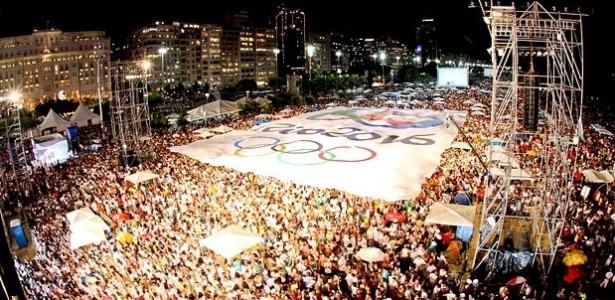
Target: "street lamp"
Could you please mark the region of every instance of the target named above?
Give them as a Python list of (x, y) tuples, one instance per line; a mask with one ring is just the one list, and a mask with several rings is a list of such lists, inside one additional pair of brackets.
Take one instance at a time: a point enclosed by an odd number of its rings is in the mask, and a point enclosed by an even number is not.
[(314, 45), (308, 45), (307, 48), (307, 54), (309, 58), (309, 78), (311, 81), (312, 75), (312, 58), (314, 55), (315, 48)]
[(149, 94), (148, 93), (148, 81), (149, 71), (151, 68), (151, 63), (149, 60), (145, 60), (142, 62), (142, 66), (141, 66), (144, 72), (145, 82), (145, 95)]
[(337, 65), (338, 73), (341, 73), (341, 69), (340, 58), (342, 54), (342, 52), (338, 50), (335, 54), (337, 58)]
[(166, 81), (165, 74), (165, 63), (164, 61), (166, 53), (167, 55), (168, 49), (165, 47), (157, 49), (159, 54), (160, 54), (161, 58), (161, 81), (164, 82)]
[(378, 55), (379, 54), (374, 53), (372, 54), (374, 69), (375, 74), (377, 71), (376, 67), (377, 68), (376, 62)]
[(383, 87), (385, 84), (384, 67), (384, 62), (386, 58), (386, 53), (384, 52), (380, 52), (379, 57), (381, 62), (382, 74), (382, 79)]
[(273, 52), (275, 56), (275, 82), (276, 92), (278, 89), (278, 54), (280, 53), (280, 49), (274, 47)]

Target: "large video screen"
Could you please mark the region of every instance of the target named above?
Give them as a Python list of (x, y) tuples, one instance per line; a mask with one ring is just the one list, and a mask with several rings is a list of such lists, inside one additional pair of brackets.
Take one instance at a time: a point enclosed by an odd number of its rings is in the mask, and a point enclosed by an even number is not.
[(468, 68), (457, 68), (443, 67), (437, 69), (437, 85), (440, 86), (461, 87), (465, 87), (469, 86), (469, 72)]

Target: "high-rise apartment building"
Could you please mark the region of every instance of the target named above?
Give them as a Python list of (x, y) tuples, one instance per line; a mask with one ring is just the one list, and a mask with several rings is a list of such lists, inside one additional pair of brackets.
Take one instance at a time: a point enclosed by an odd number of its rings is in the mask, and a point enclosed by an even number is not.
[(437, 36), (436, 25), (434, 19), (426, 17), (422, 19), (420, 23), (416, 29), (416, 42), (415, 53), (416, 57), (420, 57), (420, 59), (416, 59), (415, 61), (420, 64), (424, 64), (428, 60), (434, 60), (439, 59), (440, 54), (438, 49)]
[(0, 97), (4, 97), (13, 92), (19, 92), (27, 107), (32, 107), (36, 101), (40, 101), (44, 99), (56, 99), (59, 92), (66, 93), (68, 99), (85, 100), (90, 98), (97, 99), (99, 89), (105, 95), (111, 90), (111, 82), (109, 74), (110, 56), (110, 38), (102, 31), (64, 32), (54, 28), (42, 30), (34, 30), (31, 35), (5, 38), (0, 39)]
[[(181, 54), (180, 43), (183, 37), (185, 44), (187, 39), (192, 35), (189, 34), (183, 35), (183, 26), (177, 22), (169, 24), (162, 22), (156, 22), (152, 24), (134, 31), (130, 40), (130, 53), (129, 58), (136, 61), (149, 61), (150, 69), (147, 71), (150, 84), (160, 85), (173, 84), (179, 81), (179, 75), (181, 72), (179, 66), (179, 58)], [(195, 29), (187, 26), (189, 33)], [(183, 48), (184, 55), (188, 48)], [(198, 25), (196, 29), (198, 32)]]
[(275, 55), (273, 51), (275, 47), (275, 30), (271, 28), (257, 28), (252, 26), (247, 12), (238, 12), (238, 13), (226, 15), (226, 24), (223, 25), (221, 50), (222, 68), (222, 85), (235, 85), (242, 80), (251, 79), (255, 80), (258, 86), (263, 86), (267, 84), (270, 77), (275, 76)]
[(275, 17), (276, 44), (280, 52), (278, 59), (279, 75), (283, 76), (287, 74), (304, 74), (307, 66), (306, 31), (306, 18), (304, 12), (298, 9), (280, 6), (278, 14)]
[(309, 65), (308, 72), (311, 68), (311, 73), (330, 73), (332, 69), (331, 46), (331, 34), (323, 34), (310, 32), (308, 36), (308, 45), (314, 46), (314, 52), (312, 58), (308, 57), (308, 67)]
[(131, 43), (132, 53), (131, 58), (135, 60), (146, 59), (150, 61), (152, 68), (152, 75), (150, 83), (176, 84), (180, 83), (187, 84), (234, 85), (244, 79), (255, 80), (259, 86), (267, 85), (269, 77), (275, 76), (275, 57), (273, 53), (275, 46), (275, 31), (271, 28), (257, 28), (249, 26), (245, 23), (247, 16), (242, 14), (241, 23), (233, 22), (225, 26), (208, 24), (182, 24), (178, 22), (167, 25), (161, 22), (157, 22), (134, 32)]

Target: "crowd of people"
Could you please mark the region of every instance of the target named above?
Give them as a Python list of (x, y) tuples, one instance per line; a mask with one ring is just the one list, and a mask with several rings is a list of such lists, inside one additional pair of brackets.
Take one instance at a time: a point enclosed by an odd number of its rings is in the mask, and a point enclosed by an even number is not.
[[(29, 299), (318, 299), (396, 300), (401, 299), (542, 299), (551, 295), (563, 299), (599, 299), (600, 293), (608, 293), (615, 283), (612, 267), (615, 263), (609, 253), (613, 240), (612, 199), (603, 187), (601, 197), (584, 198), (577, 191), (567, 211), (569, 216), (560, 244), (563, 252), (573, 248), (585, 251), (589, 260), (583, 267), (583, 274), (571, 282), (564, 280), (566, 268), (555, 268), (550, 291), (541, 288), (542, 282), (532, 278), (516, 286), (503, 282), (489, 282), (477, 274), (462, 276), (465, 270), (454, 265), (462, 264), (446, 253), (447, 244), (456, 238), (452, 227), (423, 223), (430, 207), (435, 202), (451, 203), (456, 193), (463, 189), (478, 206), (484, 194), (484, 170), (479, 160), (484, 160), (489, 136), (488, 116), (469, 114), (455, 141), (471, 143), (476, 152), (457, 148), (447, 149), (442, 155), (441, 164), (424, 184), (418, 198), (391, 203), (334, 190), (299, 185), (288, 181), (201, 163), (169, 151), (170, 147), (190, 143), (198, 139), (189, 125), (176, 132), (155, 131), (152, 146), (157, 159), (142, 162), (137, 170), (149, 170), (168, 180), (135, 186), (126, 183), (123, 178), (136, 170), (118, 164), (118, 149), (106, 144), (100, 152), (83, 152), (62, 165), (37, 169), (32, 176), (37, 200), (24, 207), (37, 249), (35, 260), (17, 260), (16, 266)], [(108, 241), (71, 250), (69, 225), (66, 213), (87, 206), (111, 224)], [(199, 245), (199, 240), (233, 224), (263, 236), (263, 243), (228, 260)], [(575, 150), (576, 168), (604, 170), (613, 167), (613, 138), (588, 131)], [(445, 104), (423, 101), (413, 106), (419, 108), (467, 110), (471, 106), (467, 100), (488, 104), (492, 96), (477, 89), (441, 91)], [(538, 187), (514, 180), (511, 196), (512, 214), (539, 205)], [(541, 139), (531, 138), (518, 140), (517, 151), (537, 153), (520, 158), (521, 166), (533, 174), (538, 171), (537, 157), (541, 156)], [(364, 247), (378, 247), (386, 254), (379, 262), (364, 262), (355, 254)], [(248, 117), (233, 117), (218, 121), (239, 130), (248, 129), (254, 121)], [(100, 138), (100, 127), (81, 128), (81, 142)], [(388, 222), (383, 216), (392, 211), (405, 215), (406, 222)], [(369, 99), (353, 105), (375, 107), (384, 105), (382, 100)], [(134, 236), (133, 241), (118, 241), (117, 236), (126, 232)], [(129, 214), (129, 221), (113, 220), (117, 213)], [(576, 192), (584, 183), (582, 179), (570, 185)], [(349, 99), (335, 99), (337, 105), (349, 106)], [(305, 113), (306, 107), (296, 107), (293, 114)], [(463, 254), (470, 251), (464, 243)], [(587, 118), (596, 118), (587, 111)]]

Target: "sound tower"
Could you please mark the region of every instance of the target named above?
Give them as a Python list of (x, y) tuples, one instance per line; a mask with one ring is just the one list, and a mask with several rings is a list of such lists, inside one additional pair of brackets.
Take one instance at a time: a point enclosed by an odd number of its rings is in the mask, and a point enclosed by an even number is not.
[(528, 88), (527, 93), (525, 99), (524, 108), (524, 112), (523, 127), (525, 131), (536, 131), (538, 127), (539, 107), (539, 92), (537, 82), (537, 78), (531, 76), (527, 78), (528, 82)]
[(120, 165), (131, 167), (137, 167), (140, 163), (136, 155), (135, 154), (134, 150), (128, 149), (121, 149), (120, 152), (119, 157), (119, 161)]

